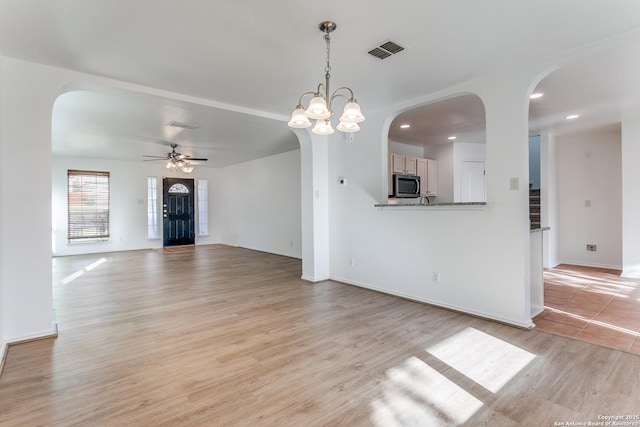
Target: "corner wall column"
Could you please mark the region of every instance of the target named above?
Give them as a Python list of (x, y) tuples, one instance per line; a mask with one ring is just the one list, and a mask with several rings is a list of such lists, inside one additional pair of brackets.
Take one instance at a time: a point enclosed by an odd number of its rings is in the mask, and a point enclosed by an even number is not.
[(638, 186), (640, 179), (640, 168), (638, 168), (638, 160), (640, 160), (640, 111), (636, 111), (627, 115), (622, 119), (621, 134), (622, 168), (622, 227), (623, 231), (622, 242), (622, 275), (626, 277), (640, 278), (640, 239), (637, 238), (640, 234), (640, 190)]
[(302, 265), (302, 279), (312, 282), (327, 280), (330, 274), (329, 247), (329, 218), (328, 175), (328, 137), (313, 134), (306, 129), (293, 130), (299, 138), (301, 149), (301, 185)]

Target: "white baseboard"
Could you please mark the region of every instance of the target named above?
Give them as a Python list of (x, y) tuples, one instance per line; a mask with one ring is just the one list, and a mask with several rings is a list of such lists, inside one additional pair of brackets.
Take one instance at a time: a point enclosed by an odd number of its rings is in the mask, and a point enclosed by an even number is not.
[(636, 269), (626, 269), (628, 270), (623, 270), (621, 274), (621, 277), (631, 279), (640, 279), (640, 270)]
[(53, 329), (48, 331), (44, 331), (40, 333), (35, 334), (21, 337), (16, 337), (8, 339), (6, 344), (9, 346), (31, 341), (50, 338), (54, 338), (58, 336), (58, 330), (57, 323), (53, 323)]
[(532, 329), (536, 325), (530, 320), (524, 322), (516, 320), (509, 319), (472, 309), (458, 306), (433, 300), (422, 298), (407, 294), (373, 286), (363, 283), (336, 277), (331, 277), (330, 280), (356, 286), (359, 287), (402, 298), (413, 301), (427, 304), (451, 310), (460, 313), (495, 321), (528, 330)]
[(19, 344), (21, 343), (50, 338), (54, 338), (58, 336), (58, 330), (57, 325), (58, 324), (54, 323), (53, 330), (29, 336), (11, 339), (5, 342), (0, 343), (0, 377), (3, 371), (4, 365), (8, 351), (10, 346)]
[(327, 280), (331, 280), (329, 276), (314, 277), (302, 275), (301, 278), (303, 280), (313, 283), (317, 283), (322, 282)]
[(579, 261), (562, 260), (555, 266), (562, 264), (572, 265), (577, 266), (589, 267), (609, 269), (622, 270), (622, 265), (605, 264), (599, 263), (591, 263)]
[(233, 246), (239, 248), (248, 249), (254, 251), (273, 254), (290, 258), (298, 259), (302, 259), (301, 255), (297, 254), (289, 253), (285, 251), (270, 250), (250, 247), (246, 246), (241, 246), (235, 245)]
[(0, 377), (2, 374), (4, 365), (8, 350), (8, 346), (6, 342), (1, 342), (0, 345)]

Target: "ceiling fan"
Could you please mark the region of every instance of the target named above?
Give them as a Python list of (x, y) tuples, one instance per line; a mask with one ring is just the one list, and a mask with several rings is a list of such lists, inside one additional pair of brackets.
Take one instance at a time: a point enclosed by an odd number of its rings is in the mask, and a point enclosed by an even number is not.
[(143, 155), (143, 157), (149, 157), (143, 161), (154, 161), (163, 160), (167, 161), (166, 167), (169, 169), (174, 168), (180, 168), (183, 172), (190, 173), (192, 172), (194, 168), (190, 162), (193, 161), (207, 161), (207, 158), (198, 158), (183, 154), (175, 151), (178, 145), (179, 144), (171, 143), (172, 150), (164, 156)]

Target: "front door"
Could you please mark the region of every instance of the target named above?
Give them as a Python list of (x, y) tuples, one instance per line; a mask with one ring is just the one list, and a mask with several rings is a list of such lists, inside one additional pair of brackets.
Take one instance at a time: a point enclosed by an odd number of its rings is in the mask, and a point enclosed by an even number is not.
[(193, 196), (194, 183), (194, 179), (168, 178), (163, 178), (163, 246), (187, 245), (195, 243), (194, 194)]

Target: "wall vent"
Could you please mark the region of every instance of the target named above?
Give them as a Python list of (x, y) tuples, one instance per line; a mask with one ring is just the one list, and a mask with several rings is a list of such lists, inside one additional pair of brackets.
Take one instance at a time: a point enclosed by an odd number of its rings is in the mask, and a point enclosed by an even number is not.
[(387, 41), (372, 49), (368, 53), (373, 56), (382, 60), (387, 58), (404, 50), (405, 48), (399, 44), (393, 41)]

